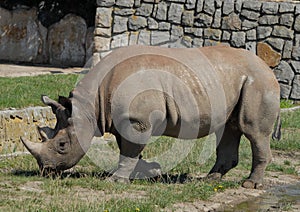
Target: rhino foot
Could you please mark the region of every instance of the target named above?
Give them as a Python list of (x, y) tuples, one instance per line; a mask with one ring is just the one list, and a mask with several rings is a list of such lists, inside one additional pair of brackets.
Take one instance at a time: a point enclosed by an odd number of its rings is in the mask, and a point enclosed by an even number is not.
[(132, 179), (143, 179), (159, 176), (163, 175), (162, 174), (161, 167), (159, 163), (155, 162), (148, 162), (142, 159), (140, 159), (134, 171), (131, 176)]
[(106, 179), (108, 182), (116, 182), (120, 183), (129, 184), (130, 182), (131, 181), (127, 178), (126, 178), (113, 174), (112, 176)]
[(221, 180), (222, 176), (222, 174), (217, 172), (213, 172), (215, 173), (211, 173), (207, 175), (206, 179), (209, 180), (216, 181)]
[(263, 189), (263, 185), (262, 183), (258, 183), (251, 180), (252, 179), (248, 179), (243, 182), (242, 187), (249, 189)]

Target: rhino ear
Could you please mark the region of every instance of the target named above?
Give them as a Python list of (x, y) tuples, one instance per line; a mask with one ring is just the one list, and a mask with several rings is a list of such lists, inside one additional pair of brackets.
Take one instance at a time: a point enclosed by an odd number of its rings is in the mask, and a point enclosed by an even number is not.
[(46, 95), (42, 95), (41, 98), (42, 102), (46, 105), (50, 106), (51, 107), (54, 114), (56, 114), (57, 109), (60, 107), (62, 107), (62, 105), (54, 100), (53, 100), (47, 96)]
[(72, 113), (72, 103), (70, 99), (68, 98), (63, 96), (59, 96), (58, 102), (66, 108), (70, 113), (71, 115)]

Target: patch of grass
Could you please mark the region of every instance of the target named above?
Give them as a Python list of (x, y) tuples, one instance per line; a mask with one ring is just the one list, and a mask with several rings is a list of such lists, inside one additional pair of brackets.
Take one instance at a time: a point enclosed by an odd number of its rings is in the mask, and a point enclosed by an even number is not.
[(271, 147), (272, 149), (288, 151), (299, 151), (300, 149), (300, 110), (298, 110), (291, 112), (281, 113), (282, 127), (282, 137), (280, 141), (271, 141)]
[(0, 109), (11, 108), (21, 108), (31, 106), (35, 106), (42, 105), (40, 98), (42, 93), (43, 94), (47, 95), (54, 99), (57, 99), (58, 95), (68, 96), (70, 91), (75, 87), (75, 84), (79, 75), (71, 74), (67, 75), (45, 75), (26, 77), (6, 78), (0, 77)]
[(294, 101), (293, 100), (283, 99), (280, 101), (280, 107), (283, 108), (290, 108), (294, 106), (295, 106)]

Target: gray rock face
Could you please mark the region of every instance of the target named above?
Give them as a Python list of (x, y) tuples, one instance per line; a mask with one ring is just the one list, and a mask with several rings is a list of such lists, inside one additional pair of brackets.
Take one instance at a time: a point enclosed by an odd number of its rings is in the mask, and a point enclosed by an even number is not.
[(11, 12), (5, 9), (0, 8), (0, 58), (3, 60), (13, 61), (32, 62), (44, 62), (43, 57), (39, 59), (39, 54), (43, 52), (46, 54), (46, 38), (47, 30), (39, 22), (37, 18), (35, 9), (25, 10), (22, 9)]
[(274, 72), (276, 76), (279, 81), (285, 83), (289, 85), (291, 85), (295, 74), (294, 73), (292, 69), (289, 64), (285, 61), (281, 61), (279, 65), (274, 70)]
[(293, 81), (293, 85), (291, 94), (291, 98), (294, 99), (298, 99), (300, 95), (300, 75), (296, 75)]
[(84, 19), (80, 17), (70, 14), (63, 19), (59, 22), (51, 26), (49, 30), (48, 37), (49, 53), (49, 57), (50, 63), (55, 65), (62, 66), (83, 66), (85, 62), (85, 43), (87, 27)]

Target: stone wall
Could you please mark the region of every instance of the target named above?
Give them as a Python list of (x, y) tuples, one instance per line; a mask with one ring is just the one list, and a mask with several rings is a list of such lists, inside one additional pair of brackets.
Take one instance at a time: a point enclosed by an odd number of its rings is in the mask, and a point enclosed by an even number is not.
[(228, 45), (238, 48), (244, 48), (255, 53), (265, 60), (268, 65), (273, 69), (281, 86), (281, 97), (300, 100), (300, 4), (297, 2), (278, 2), (239, 0), (227, 0), (223, 1), (219, 0), (98, 0), (97, 3), (95, 38), (95, 47), (94, 60), (98, 61), (113, 49), (118, 47), (137, 44), (142, 45), (156, 45), (170, 47), (198, 47), (216, 45)]
[(79, 16), (70, 13), (66, 15), (60, 20), (47, 27), (43, 25), (39, 18), (39, 14), (36, 8), (18, 7), (17, 9), (9, 10), (0, 7), (0, 61), (18, 62), (37, 63), (48, 64), (61, 67), (76, 66), (84, 66), (88, 60), (92, 57), (93, 47), (93, 40), (94, 26), (88, 27), (85, 19)]
[(12, 110), (0, 111), (0, 153), (9, 153), (22, 150), (26, 150), (20, 141), (20, 136), (23, 136), (30, 140), (35, 142), (41, 140), (37, 130), (36, 126), (47, 126), (54, 127), (56, 120), (55, 116), (52, 112), (51, 107), (35, 107), (19, 110)]

